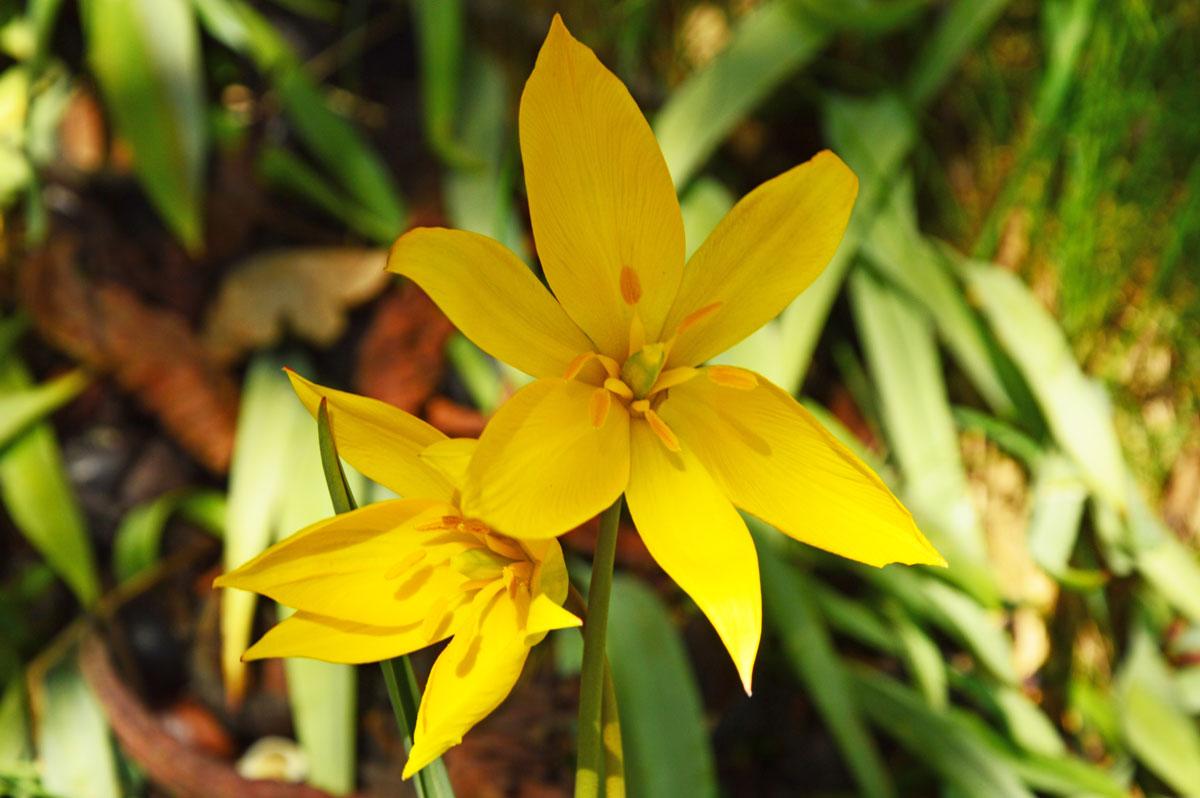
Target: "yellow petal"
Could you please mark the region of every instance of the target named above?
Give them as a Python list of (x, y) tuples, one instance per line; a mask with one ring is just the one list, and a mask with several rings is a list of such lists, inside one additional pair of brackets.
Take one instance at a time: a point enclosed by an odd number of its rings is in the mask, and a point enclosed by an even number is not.
[(610, 505), (625, 488), (629, 471), (629, 415), (622, 404), (614, 402), (601, 427), (594, 427), (589, 416), (589, 401), (594, 388), (584, 383), (559, 379), (540, 379), (522, 388), (499, 409), (484, 431), (468, 469), (461, 507), (467, 515), (484, 520), (495, 530), (516, 538), (555, 537), (586, 521)]
[(377, 626), (332, 618), (305, 612), (298, 612), (279, 623), (270, 630), (242, 656), (244, 661), (280, 657), (301, 657), (337, 663), (355, 664), (379, 661), (407, 654), (437, 642), (451, 634), (453, 623), (431, 630), (429, 625), (419, 622), (400, 627)]
[(470, 438), (447, 438), (425, 448), (420, 454), (420, 458), (443, 474), (451, 484), (458, 488), (462, 486), (467, 468), (478, 441)]
[(419, 454), (426, 447), (447, 437), (437, 429), (392, 405), (366, 397), (325, 387), (307, 380), (289, 369), (287, 373), (298, 396), (312, 415), (316, 417), (321, 399), (326, 398), (331, 431), (340, 456), (366, 476), (400, 495), (414, 498), (449, 499), (455, 489), (440, 471), (421, 461)]
[(414, 569), (412, 573), (393, 573), (400, 563), (415, 562), (414, 553), (430, 536), (415, 529), (424, 521), (458, 512), (452, 505), (424, 500), (397, 500), (375, 504), (321, 521), (279, 542), (249, 562), (218, 578), (213, 584), (218, 587), (230, 587), (266, 595), (285, 606), (340, 619), (392, 627), (421, 619), (438, 600), (455, 589), (465, 580), (448, 569)]
[(560, 376), (574, 357), (594, 346), (524, 263), (503, 245), (476, 233), (438, 228), (417, 228), (401, 236), (391, 248), (387, 268), (409, 278), (419, 285), (466, 336), (491, 355), (533, 376)]
[[(415, 729), (414, 744), (403, 772), (404, 778), (408, 778), (451, 747), (458, 744), (469, 729), (495, 709), (507, 696), (519, 677), (529, 651), (520, 619), (527, 610), (528, 592), (518, 591), (517, 601), (510, 597), (509, 590), (481, 591), (472, 609), (478, 615), (475, 624), (464, 622), (461, 628), (435, 662), (424, 690)], [(522, 600), (527, 604), (524, 608), (517, 604)]]
[(672, 181), (651, 129), (624, 85), (583, 45), (573, 38), (556, 14), (521, 98), (519, 116), (520, 140), (532, 225), (538, 254), (550, 286), (566, 310), (606, 355), (625, 360), (632, 317), (635, 309), (650, 341), (656, 339), (677, 290), (684, 257), (683, 225)]
[(627, 497), (630, 513), (649, 552), (668, 575), (693, 599), (712, 623), (730, 653), (748, 695), (761, 632), (761, 592), (757, 557), (751, 536), (740, 516), (694, 455), (684, 447), (678, 452), (669, 451), (647, 424), (639, 421), (632, 424), (631, 471)]
[(808, 161), (759, 186), (735, 205), (686, 265), (676, 300), (665, 323), (664, 337), (692, 317), (672, 349), (667, 366), (695, 365), (723, 352), (773, 318), (818, 276), (835, 253), (844, 233), (857, 192), (857, 178), (837, 156), (825, 150)]
[(736, 505), (800, 541), (877, 567), (892, 562), (944, 565), (943, 559), (917, 528), (910, 514), (872, 470), (836, 439), (787, 393), (760, 376), (754, 389), (728, 387), (701, 376), (673, 389), (659, 411), (704, 465)]

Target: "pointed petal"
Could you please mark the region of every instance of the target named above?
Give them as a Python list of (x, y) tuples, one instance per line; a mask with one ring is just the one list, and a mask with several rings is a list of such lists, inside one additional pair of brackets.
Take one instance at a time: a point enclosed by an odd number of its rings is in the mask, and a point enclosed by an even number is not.
[(945, 564), (943, 559), (917, 528), (909, 512), (870, 469), (785, 392), (760, 376), (752, 389), (728, 387), (702, 375), (674, 389), (659, 411), (722, 487), (734, 504), (800, 541), (877, 567), (896, 562), (912, 564)]
[(475, 438), (447, 438), (425, 448), (419, 456), (422, 460), (443, 474), (454, 487), (461, 488), (465, 478), (466, 470), (478, 442)]
[(712, 623), (730, 653), (748, 695), (761, 632), (761, 592), (757, 558), (751, 536), (740, 516), (694, 455), (685, 448), (678, 452), (668, 451), (648, 425), (640, 421), (632, 424), (631, 473), (627, 497), (630, 513), (649, 552), (668, 575), (694, 600)]
[(415, 281), (467, 337), (493, 356), (533, 376), (561, 376), (572, 359), (580, 353), (592, 350), (594, 346), (524, 263), (501, 244), (475, 233), (438, 228), (417, 228), (401, 236), (392, 247), (387, 268)]
[(336, 663), (354, 664), (379, 661), (407, 654), (437, 642), (451, 634), (453, 623), (435, 627), (419, 622), (400, 627), (378, 626), (332, 618), (305, 612), (298, 612), (279, 623), (271, 629), (242, 656), (244, 661), (281, 657), (301, 657)]
[(431, 537), (415, 528), (425, 520), (458, 513), (452, 505), (422, 500), (397, 500), (375, 504), (321, 521), (270, 547), (254, 559), (217, 579), (213, 585), (250, 591), (265, 595), (290, 608), (345, 620), (391, 627), (422, 619), (438, 601), (458, 588), (465, 579), (447, 568), (417, 569), (392, 575), (393, 568), (411, 558)]
[(469, 467), (461, 507), (468, 516), (479, 518), (501, 533), (518, 538), (554, 537), (576, 527), (610, 505), (626, 486), (629, 472), (629, 415), (623, 406), (615, 402), (600, 428), (594, 427), (589, 416), (589, 400), (595, 386), (572, 380), (542, 379), (525, 386), (503, 405), (486, 427)]
[(605, 354), (624, 360), (632, 317), (635, 308), (650, 340), (655, 340), (676, 293), (685, 256), (682, 220), (672, 181), (651, 129), (624, 85), (582, 44), (573, 38), (556, 14), (521, 98), (519, 117), (520, 140), (532, 225), (539, 257), (550, 286), (566, 310)]
[(668, 361), (668, 367), (698, 364), (728, 349), (773, 318), (821, 273), (839, 246), (857, 194), (857, 178), (837, 156), (827, 151), (759, 186), (735, 205), (686, 265), (677, 297), (664, 326), (664, 338), (690, 317), (702, 316), (680, 334)]
[(532, 600), (525, 629), (529, 644), (533, 645), (540, 641), (547, 632), (557, 629), (578, 627), (582, 625), (582, 620), (569, 611), (553, 601), (545, 594), (540, 594)]
[(370, 398), (317, 385), (288, 369), (287, 373), (297, 395), (312, 415), (316, 416), (321, 399), (326, 399), (331, 430), (340, 456), (366, 476), (400, 495), (415, 498), (450, 499), (454, 488), (441, 473), (420, 460), (419, 455), (424, 448), (446, 438), (443, 434), (423, 421), (389, 404)]
[(460, 743), (464, 734), (479, 721), (488, 715), (508, 696), (519, 677), (529, 651), (521, 619), (528, 609), (517, 604), (522, 599), (528, 604), (528, 593), (520, 593), (515, 601), (507, 590), (484, 591), (476, 599), (477, 633), (468, 633), (473, 625), (468, 620), (436, 660), (427, 681), (418, 714), (414, 742), (403, 775), (408, 778), (451, 747)]

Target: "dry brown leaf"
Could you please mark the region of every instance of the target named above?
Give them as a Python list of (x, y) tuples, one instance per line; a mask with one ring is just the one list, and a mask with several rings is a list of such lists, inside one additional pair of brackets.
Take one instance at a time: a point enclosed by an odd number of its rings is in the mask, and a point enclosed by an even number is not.
[(213, 361), (180, 315), (148, 306), (125, 287), (106, 281), (91, 282), (77, 269), (78, 239), (59, 230), (45, 247), (30, 255), (19, 274), (22, 300), (44, 339), (94, 370), (108, 373), (162, 423), (194, 458), (214, 472), (223, 473), (229, 466), (236, 421), (239, 391), (229, 374)]
[(233, 362), (248, 351), (278, 343), (287, 329), (319, 346), (330, 346), (342, 333), (346, 325), (345, 311), (375, 295), (385, 287), (389, 278), (385, 270), (386, 252), (382, 250), (354, 248), (293, 248), (267, 251), (250, 257), (234, 268), (224, 281), (208, 316), (203, 337), (206, 345), (220, 362)]
[(391, 292), (381, 301), (373, 319), (360, 344), (356, 367), (356, 384), (362, 393), (397, 406), (410, 413), (419, 413), (440, 381), (444, 370), (444, 346), (454, 327), (432, 301), (414, 284), (406, 283)]

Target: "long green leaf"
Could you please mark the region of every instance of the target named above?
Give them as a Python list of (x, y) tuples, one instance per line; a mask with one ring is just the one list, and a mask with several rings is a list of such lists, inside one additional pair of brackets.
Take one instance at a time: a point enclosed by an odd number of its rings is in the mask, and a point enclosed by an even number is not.
[(420, 73), (426, 137), (434, 151), (446, 162), (453, 165), (469, 165), (479, 162), (470, 150), (456, 140), (455, 116), (457, 112), (461, 73), (464, 59), (463, 27), (464, 11), (460, 0), (415, 0), (412, 6), (416, 24), (418, 52), (420, 57)]
[(1010, 0), (958, 0), (945, 12), (937, 27), (927, 41), (907, 81), (907, 97), (918, 106), (926, 104), (938, 93), (952, 75), (963, 58), (1003, 12)]
[(674, 798), (678, 796), (717, 796), (716, 775), (698, 688), (677, 630), (659, 599), (638, 581), (619, 574), (613, 579), (607, 650), (616, 689), (626, 761), (626, 775), (629, 793), (640, 798)]
[(737, 124), (787, 78), (813, 59), (829, 38), (823, 27), (814, 24), (788, 0), (772, 0), (757, 7), (740, 21), (724, 51), (673, 91), (669, 100), (654, 118), (655, 133), (676, 186), (683, 187)]
[(0, 698), (0, 772), (19, 762), (28, 760), (30, 752), (29, 743), (29, 732), (23, 678), (12, 678), (4, 688)]
[(76, 798), (119, 798), (121, 794), (108, 726), (103, 712), (80, 673), (74, 655), (65, 658), (49, 670), (41, 687), (42, 699), (37, 735), (37, 741), (43, 785), (49, 793)]
[[(224, 505), (223, 495), (216, 491), (193, 491), (182, 490), (167, 492), (130, 510), (122, 520), (115, 534), (113, 544), (113, 570), (118, 581), (124, 581), (152, 565), (159, 559), (162, 537), (168, 519), (177, 511), (195, 519), (195, 507), (203, 513), (215, 502), (223, 511)], [(204, 518), (202, 525), (216, 534), (223, 534), (225, 519), (221, 518)]]
[(988, 585), (987, 556), (981, 527), (969, 495), (958, 440), (930, 324), (911, 301), (861, 269), (851, 275), (850, 295), (857, 325), (877, 394), (887, 437), (905, 477), (904, 495), (933, 541), (955, 569), (974, 569), (977, 584)]
[(991, 264), (972, 262), (964, 265), (965, 276), (972, 298), (978, 302), (995, 333), (1026, 379), (1045, 416), (1052, 432), (1064, 451), (1072, 457), (1090, 486), (1107, 500), (1122, 508), (1126, 503), (1125, 469), (1113, 424), (1110, 404), (1102, 388), (1085, 376), (1076, 361), (1062, 330), (1018, 277)]
[[(48, 423), (40, 422), (26, 430), (0, 452), (0, 497), (15, 525), (60, 577), (67, 583), (83, 606), (90, 607), (99, 595), (99, 580), (84, 517), (68, 481), (54, 431)], [(14, 357), (0, 358), (0, 396), (27, 390), (32, 386), (32, 380), (22, 364)]]
[(202, 243), (203, 184), (207, 146), (203, 76), (199, 38), (193, 8), (189, 0), (84, 0), (81, 9), (86, 31), (88, 62), (97, 79), (118, 132), (132, 148), (135, 169), (149, 197), (172, 230), (189, 249), (197, 249)]
[(755, 535), (759, 557), (766, 619), (780, 640), (788, 659), (833, 737), (862, 795), (883, 797), (896, 795), (896, 791), (864, 721), (854, 692), (813, 596), (807, 575), (779, 560), (771, 540), (780, 536), (752, 518), (749, 523)]
[(0, 394), (0, 449), (28, 426), (48, 415), (75, 397), (89, 382), (88, 378), (82, 371), (74, 370), (24, 390), (6, 390)]
[(1038, 564), (1050, 574), (1056, 576), (1067, 573), (1069, 559), (1074, 548), (1080, 528), (1087, 492), (1075, 466), (1062, 455), (1055, 453), (1046, 456), (1039, 462), (1032, 491), (1033, 505), (1027, 534), (1030, 553)]

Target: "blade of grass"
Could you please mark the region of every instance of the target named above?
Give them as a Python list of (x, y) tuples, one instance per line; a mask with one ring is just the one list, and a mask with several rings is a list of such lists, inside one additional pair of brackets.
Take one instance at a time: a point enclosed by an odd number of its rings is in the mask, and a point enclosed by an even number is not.
[(859, 795), (878, 797), (895, 796), (896, 791), (867, 727), (839, 655), (834, 648), (825, 622), (813, 597), (808, 576), (780, 560), (774, 550), (781, 537), (755, 519), (748, 519), (748, 524), (755, 535), (761, 571), (764, 606), (767, 621), (781, 642), (789, 662), (830, 732), (857, 786)]
[(922, 106), (932, 100), (953, 74), (964, 57), (998, 18), (1010, 0), (959, 0), (943, 13), (938, 25), (926, 42), (912, 71), (907, 80), (907, 96), (916, 106)]
[(0, 698), (0, 773), (19, 762), (26, 761), (30, 758), (29, 732), (23, 683), (22, 678), (12, 678), (5, 687)]
[(192, 251), (202, 247), (204, 178), (207, 144), (203, 74), (199, 36), (192, 4), (186, 0), (87, 0), (81, 4), (88, 62), (97, 80), (118, 133), (132, 148), (135, 170), (153, 204), (176, 235)]
[(462, 65), (464, 60), (463, 29), (464, 12), (460, 0), (415, 0), (412, 5), (415, 22), (424, 115), (425, 135), (432, 148), (445, 163), (454, 166), (468, 166), (480, 162), (469, 148), (455, 139), (455, 126)]
[[(90, 607), (99, 596), (99, 579), (83, 514), (68, 480), (55, 434), (51, 426), (44, 420), (27, 429), (0, 452), (0, 498), (15, 526), (73, 591), (83, 607)], [(0, 395), (27, 390), (32, 386), (32, 380), (22, 364), (13, 355), (0, 359)]]
[(1088, 492), (1074, 465), (1061, 454), (1051, 453), (1042, 458), (1037, 467), (1032, 492), (1032, 508), (1027, 536), (1030, 553), (1039, 566), (1056, 577), (1067, 572), (1070, 556), (1076, 544)]
[[(380, 662), (395, 718), (406, 752), (411, 751), (416, 720), (420, 702), (420, 693), (409, 657), (404, 656)], [(326, 485), (335, 513), (339, 514), (355, 510), (357, 505), (337, 451), (326, 403), (322, 400), (317, 415), (318, 447)], [(438, 758), (412, 777), (418, 794), (422, 798), (453, 797), (454, 793), (442, 759)]]
[(718, 794), (715, 767), (709, 742), (698, 687), (676, 628), (658, 597), (635, 579), (619, 574), (613, 580), (610, 602), (610, 630), (606, 645), (620, 713), (629, 794), (646, 798), (673, 798), (677, 796), (714, 797)]

